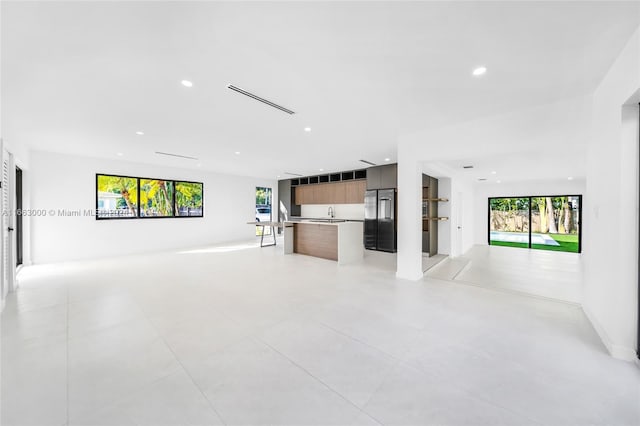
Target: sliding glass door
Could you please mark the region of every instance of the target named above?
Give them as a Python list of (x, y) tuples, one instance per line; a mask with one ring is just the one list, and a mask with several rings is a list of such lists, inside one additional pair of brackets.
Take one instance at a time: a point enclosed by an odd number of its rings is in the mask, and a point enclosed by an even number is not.
[(526, 197), (512, 198), (493, 198), (489, 199), (489, 245), (496, 245), (529, 248), (530, 209), (529, 207), (530, 199)]
[(531, 201), (532, 231), (532, 236), (531, 240), (532, 248), (546, 250), (573, 252), (580, 252), (580, 196), (562, 196), (550, 197), (532, 197)]
[(497, 198), (489, 198), (489, 232), (488, 241), (490, 245), (496, 245), (554, 251), (574, 252), (578, 254), (581, 250), (581, 195), (567, 195), (565, 196), (540, 196)]

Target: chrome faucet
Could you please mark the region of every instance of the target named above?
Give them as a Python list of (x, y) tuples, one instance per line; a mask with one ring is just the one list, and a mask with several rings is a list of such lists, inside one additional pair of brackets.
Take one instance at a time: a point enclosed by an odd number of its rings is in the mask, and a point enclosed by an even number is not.
[(334, 218), (334, 212), (332, 206), (329, 206), (328, 211), (328, 215), (330, 218)]

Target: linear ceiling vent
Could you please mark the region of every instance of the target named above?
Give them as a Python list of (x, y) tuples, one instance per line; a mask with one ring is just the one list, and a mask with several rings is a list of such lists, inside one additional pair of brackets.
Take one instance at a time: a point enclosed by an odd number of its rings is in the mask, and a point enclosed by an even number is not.
[(293, 176), (297, 176), (299, 177), (303, 176), (303, 175), (295, 173), (288, 172), (284, 172), (284, 174)]
[(372, 162), (366, 160), (360, 159), (359, 161), (366, 164), (373, 166), (377, 165), (376, 164)]
[(289, 109), (275, 103), (244, 90), (231, 84), (230, 83), (227, 87), (232, 90), (238, 93), (242, 94), (272, 107), (280, 110), (291, 115), (296, 113)]
[(485, 178), (478, 178), (478, 181), (487, 181), (487, 179)]
[(467, 165), (462, 167), (465, 169), (472, 169), (475, 167), (472, 165)]
[(155, 154), (161, 155), (174, 157), (187, 159), (192, 160), (198, 160), (198, 158), (190, 156), (176, 154), (163, 152), (156, 151)]

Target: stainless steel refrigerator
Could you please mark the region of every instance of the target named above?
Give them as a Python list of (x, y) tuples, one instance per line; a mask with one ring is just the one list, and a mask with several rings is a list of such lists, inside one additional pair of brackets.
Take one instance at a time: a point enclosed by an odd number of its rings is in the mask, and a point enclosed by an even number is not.
[(397, 242), (395, 211), (396, 209), (395, 189), (385, 189), (383, 190), (368, 190), (365, 194), (365, 211), (364, 234), (364, 246), (368, 249), (391, 252), (396, 252), (396, 240)]

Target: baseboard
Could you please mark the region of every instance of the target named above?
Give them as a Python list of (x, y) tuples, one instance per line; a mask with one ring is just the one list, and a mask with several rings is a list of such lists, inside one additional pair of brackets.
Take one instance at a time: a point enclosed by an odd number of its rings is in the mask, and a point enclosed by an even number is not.
[(585, 315), (592, 325), (606, 349), (612, 357), (626, 361), (637, 361), (638, 359), (635, 351), (631, 348), (616, 344), (613, 343), (604, 329), (591, 313), (582, 305), (582, 309)]

